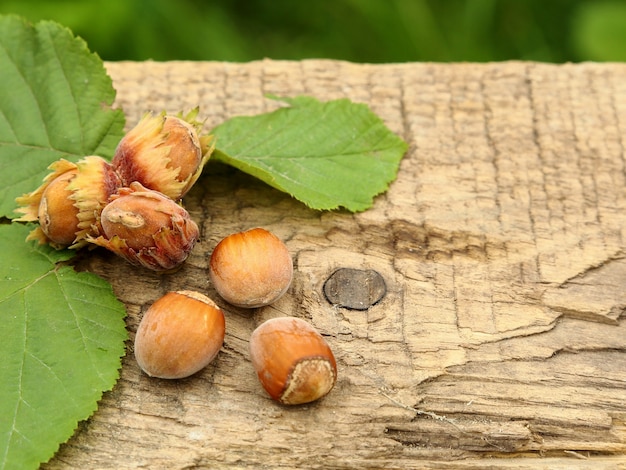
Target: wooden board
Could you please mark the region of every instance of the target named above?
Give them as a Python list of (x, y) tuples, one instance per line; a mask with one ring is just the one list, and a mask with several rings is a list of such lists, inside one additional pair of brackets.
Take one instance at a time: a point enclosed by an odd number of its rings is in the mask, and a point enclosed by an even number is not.
[[(251, 177), (219, 164), (210, 164), (184, 203), (202, 229), (202, 239), (181, 271), (165, 277), (139, 270), (101, 251), (84, 260), (82, 266), (108, 279), (128, 309), (129, 347), (117, 386), (103, 398), (99, 409), (44, 468), (161, 469), (220, 468), (564, 468), (626, 468), (626, 252), (626, 64), (549, 65), (536, 63), (359, 65), (333, 61), (284, 62), (267, 60), (253, 63), (107, 63), (130, 128), (148, 110), (186, 111), (198, 105), (207, 130), (233, 116), (263, 113), (279, 106), (264, 95), (310, 95), (325, 100), (345, 97), (366, 103), (411, 145), (397, 179), (366, 213), (316, 212)], [(150, 303), (170, 289), (196, 289), (217, 298), (207, 276), (207, 257), (222, 236), (258, 225), (267, 228), (286, 241), (297, 267), (291, 290), (275, 305), (249, 312), (222, 304), (228, 313), (225, 346), (212, 366), (189, 379), (174, 381), (153, 380), (140, 372), (133, 358), (132, 341), (140, 317)], [(326, 335), (338, 359), (339, 379), (331, 394), (316, 404), (290, 408), (272, 403), (258, 384), (248, 355), (248, 337), (262, 320), (283, 314), (305, 318)], [(338, 267), (377, 271), (386, 283), (386, 295), (368, 310), (351, 310), (328, 303), (322, 289), (326, 280)]]

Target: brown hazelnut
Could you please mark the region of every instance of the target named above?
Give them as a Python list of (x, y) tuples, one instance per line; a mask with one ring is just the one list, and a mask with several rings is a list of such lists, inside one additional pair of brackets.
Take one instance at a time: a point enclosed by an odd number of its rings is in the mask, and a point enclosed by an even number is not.
[(286, 292), (292, 280), (293, 274), (293, 263), (287, 247), (280, 239), (270, 232), (260, 227), (250, 230), (229, 235), (218, 243), (210, 256), (209, 271), (210, 279), (219, 295), (228, 302), (236, 306), (248, 308), (254, 308), (267, 305), (275, 301)]
[(112, 165), (121, 177), (124, 185), (128, 186), (135, 181), (150, 189), (158, 191), (175, 200), (182, 198), (195, 183), (213, 150), (213, 136), (200, 136), (201, 123), (196, 120), (198, 107), (183, 117), (182, 115), (174, 116), (163, 113), (156, 116), (149, 113), (132, 129), (125, 135), (119, 143), (112, 161)]
[(250, 338), (250, 348), (251, 360), (263, 387), (273, 399), (285, 404), (291, 405), (307, 403), (318, 399), (328, 394), (336, 382), (337, 370), (335, 358), (327, 342), (311, 325), (302, 319), (290, 317), (282, 317), (268, 320), (255, 329)]
[(206, 367), (217, 355), (223, 344), (225, 333), (225, 320), (223, 312), (213, 301), (203, 294), (192, 291), (179, 291), (168, 293), (153, 303), (144, 314), (137, 331), (134, 344), (134, 353), (138, 364), (143, 371), (150, 376), (167, 379), (174, 379), (187, 377)]
[(84, 245), (86, 236), (97, 234), (97, 225), (100, 212), (109, 198), (120, 187), (120, 179), (107, 161), (97, 156), (86, 156), (75, 164), (63, 159), (57, 161), (50, 165), (51, 172), (45, 177), (41, 186), (34, 191), (16, 199), (20, 207), (15, 211), (22, 214), (18, 221), (39, 221), (39, 226), (29, 234), (28, 240), (34, 239), (42, 243), (48, 243), (57, 248), (71, 247), (78, 248)]
[(96, 238), (88, 236), (87, 241), (111, 250), (133, 264), (157, 271), (166, 271), (174, 269), (184, 262), (199, 236), (199, 229), (186, 210), (171, 199), (158, 192), (144, 188), (140, 183), (134, 182), (127, 188), (121, 188), (111, 199), (101, 212), (100, 220), (102, 235)]
[(38, 220), (42, 231), (49, 240), (51, 244), (58, 246), (68, 246), (72, 244), (75, 239), (78, 228), (78, 209), (74, 204), (75, 201), (71, 198), (72, 192), (67, 189), (69, 183), (76, 177), (78, 170), (74, 169), (66, 172), (56, 178), (48, 184), (42, 195), (38, 210)]

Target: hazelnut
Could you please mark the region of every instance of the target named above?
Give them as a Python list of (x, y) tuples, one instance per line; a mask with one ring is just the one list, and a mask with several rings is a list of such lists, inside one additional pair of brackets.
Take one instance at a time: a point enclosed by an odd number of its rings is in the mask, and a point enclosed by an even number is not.
[(140, 183), (134, 182), (127, 188), (121, 188), (111, 199), (101, 212), (100, 220), (102, 235), (96, 238), (88, 236), (87, 241), (108, 249), (124, 258), (132, 264), (157, 271), (166, 271), (174, 269), (184, 262), (199, 236), (199, 229), (186, 210), (171, 199), (158, 192), (144, 188)]
[(329, 393), (336, 381), (337, 371), (335, 358), (327, 342), (310, 324), (300, 318), (282, 317), (268, 320), (255, 329), (250, 338), (250, 347), (251, 359), (261, 384), (271, 397), (281, 403), (291, 405), (307, 403), (318, 399)]
[(220, 296), (233, 305), (248, 308), (254, 308), (267, 305), (275, 301), (287, 291), (293, 276), (293, 263), (287, 247), (280, 239), (270, 232), (260, 227), (250, 230), (229, 235), (218, 243), (210, 257), (209, 270), (210, 279)]
[(86, 156), (75, 164), (63, 159), (55, 162), (48, 168), (53, 171), (45, 177), (41, 186), (34, 191), (16, 199), (19, 207), (16, 212), (23, 214), (17, 221), (39, 221), (39, 226), (29, 234), (28, 240), (38, 240), (41, 244), (48, 243), (56, 248), (79, 248), (85, 244), (84, 238), (97, 232), (96, 226), (100, 212), (109, 198), (120, 187), (120, 181), (110, 164), (100, 157), (94, 156)]
[(68, 246), (73, 243), (78, 229), (78, 214), (79, 210), (75, 207), (74, 202), (71, 198), (72, 192), (67, 189), (69, 183), (76, 177), (78, 170), (74, 169), (68, 171), (57, 177), (48, 184), (42, 195), (38, 210), (38, 220), (42, 231), (52, 244), (59, 246)]
[(147, 188), (158, 191), (175, 200), (181, 199), (195, 183), (213, 150), (213, 136), (198, 136), (203, 124), (195, 120), (198, 111), (197, 107), (186, 116), (173, 116), (162, 113), (156, 116), (149, 113), (132, 129), (125, 135), (119, 143), (112, 161), (112, 165), (121, 177), (124, 185), (128, 186), (133, 182), (137, 181)]
[(145, 313), (139, 325), (134, 342), (134, 353), (138, 364), (143, 371), (150, 376), (167, 379), (174, 379), (187, 377), (206, 367), (217, 355), (223, 344), (225, 333), (225, 320), (223, 312), (213, 301), (203, 294), (192, 291), (168, 292), (152, 304)]

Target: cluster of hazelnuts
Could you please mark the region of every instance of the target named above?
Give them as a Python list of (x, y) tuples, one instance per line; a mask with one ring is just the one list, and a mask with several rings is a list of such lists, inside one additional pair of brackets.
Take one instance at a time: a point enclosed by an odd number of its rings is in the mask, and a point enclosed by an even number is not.
[[(199, 237), (199, 228), (181, 204), (181, 200), (197, 180), (214, 147), (212, 135), (201, 136), (196, 109), (187, 115), (146, 115), (120, 142), (110, 163), (98, 156), (87, 156), (75, 164), (63, 159), (51, 164), (50, 173), (38, 189), (17, 199), (21, 221), (39, 223), (27, 238), (59, 248), (78, 249), (87, 246), (100, 246), (108, 249), (135, 265), (161, 272), (175, 271), (185, 260)], [(168, 293), (153, 303), (143, 316), (135, 336), (134, 353), (139, 366), (149, 376), (168, 379), (184, 378), (198, 372), (213, 361), (222, 347), (225, 335), (225, 316), (221, 308), (207, 296), (199, 292), (184, 290)], [(336, 362), (328, 343), (310, 324), (298, 318), (283, 317), (269, 320), (260, 325), (250, 336), (251, 360), (261, 383), (271, 397), (284, 404), (308, 403), (324, 396), (334, 387), (337, 374)], [(292, 282), (293, 263), (285, 243), (262, 227), (228, 236), (218, 243), (210, 257), (209, 277), (218, 294), (228, 303), (242, 308), (255, 308), (271, 304), (283, 295)]]
[(86, 156), (75, 164), (61, 158), (49, 167), (51, 171), (37, 190), (16, 199), (19, 207), (16, 211), (22, 214), (18, 221), (39, 222), (28, 238), (60, 248), (78, 249), (87, 246), (102, 246), (121, 256), (133, 264), (157, 271), (175, 270), (187, 257), (199, 236), (199, 228), (179, 202), (198, 178), (213, 149), (213, 139), (210, 135), (199, 137), (201, 123), (196, 120), (197, 109), (185, 116), (154, 115), (148, 114), (121, 139), (111, 163), (98, 156)]
[[(142, 318), (135, 337), (134, 354), (141, 369), (150, 376), (169, 379), (188, 377), (202, 369), (213, 361), (222, 347), (225, 335), (225, 316), (223, 310), (212, 300), (200, 292), (185, 290), (169, 292), (152, 304)], [(252, 332), (249, 343), (251, 360), (261, 384), (272, 398), (286, 405), (308, 403), (327, 395), (335, 384), (337, 373), (336, 360), (326, 340), (306, 321), (292, 317), (279, 317), (265, 321)], [(278, 300), (287, 290), (293, 278), (293, 262), (285, 244), (271, 232), (260, 228), (228, 235), (218, 243), (211, 254), (209, 265), (209, 276), (218, 294), (230, 304), (245, 308), (255, 308), (268, 305)]]

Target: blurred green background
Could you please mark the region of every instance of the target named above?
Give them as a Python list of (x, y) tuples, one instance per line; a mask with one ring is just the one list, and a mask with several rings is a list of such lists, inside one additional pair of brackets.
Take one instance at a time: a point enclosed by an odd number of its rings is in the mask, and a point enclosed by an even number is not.
[(371, 63), (418, 61), (497, 61), (515, 59), (551, 62), (608, 61), (626, 61), (626, 0), (256, 0), (0, 0), (0, 13), (16, 13), (32, 21), (51, 19), (69, 27), (105, 60), (212, 60), (247, 61), (264, 58), (281, 59), (328, 58)]

